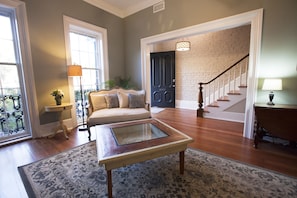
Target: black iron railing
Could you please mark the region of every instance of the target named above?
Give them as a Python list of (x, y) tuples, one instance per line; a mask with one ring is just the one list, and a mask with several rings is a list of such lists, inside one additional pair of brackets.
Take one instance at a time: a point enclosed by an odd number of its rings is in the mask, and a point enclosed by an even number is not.
[(0, 133), (3, 135), (7, 135), (15, 133), (23, 132), (25, 129), (23, 112), (22, 105), (21, 95), (0, 95)]

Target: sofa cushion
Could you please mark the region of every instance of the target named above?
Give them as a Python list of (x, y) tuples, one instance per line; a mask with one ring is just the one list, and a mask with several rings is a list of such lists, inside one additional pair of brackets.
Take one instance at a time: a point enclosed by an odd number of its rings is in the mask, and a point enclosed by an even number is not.
[(119, 103), (117, 94), (107, 94), (106, 96), (105, 94), (106, 105), (107, 103), (107, 108), (117, 108), (119, 107)]
[(106, 108), (107, 106), (105, 98), (105, 94), (95, 94), (97, 95), (93, 95), (91, 99), (91, 102), (93, 107), (93, 111), (94, 111)]
[(145, 104), (144, 99), (144, 94), (132, 94), (130, 92), (128, 96), (129, 100), (129, 108), (144, 108)]
[(127, 108), (112, 108), (110, 109), (102, 109), (92, 113), (93, 114), (88, 117), (88, 124), (91, 126), (101, 124), (106, 124), (118, 122), (127, 121), (133, 120), (150, 118), (151, 116), (150, 112), (148, 111), (144, 108), (137, 108), (133, 109)]
[(120, 91), (116, 94), (118, 94), (119, 103), (119, 107), (122, 108), (128, 108), (129, 103), (128, 100), (128, 93), (122, 92)]

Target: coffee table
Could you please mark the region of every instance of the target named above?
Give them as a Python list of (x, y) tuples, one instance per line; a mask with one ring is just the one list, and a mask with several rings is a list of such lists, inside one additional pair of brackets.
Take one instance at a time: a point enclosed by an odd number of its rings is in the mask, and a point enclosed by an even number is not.
[(96, 143), (97, 147), (98, 163), (105, 166), (107, 173), (108, 196), (112, 198), (112, 169), (119, 168), (128, 165), (152, 159), (179, 152), (180, 164), (180, 174), (183, 174), (184, 170), (184, 153), (189, 143), (193, 142), (193, 139), (161, 121), (157, 119), (146, 119), (140, 120), (95, 126), (96, 134)]

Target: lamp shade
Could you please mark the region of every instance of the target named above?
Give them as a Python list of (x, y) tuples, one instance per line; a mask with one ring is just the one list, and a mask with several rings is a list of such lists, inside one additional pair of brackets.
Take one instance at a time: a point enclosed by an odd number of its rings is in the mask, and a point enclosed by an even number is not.
[(267, 90), (271, 91), (278, 90), (282, 90), (282, 80), (280, 79), (264, 79), (264, 81), (263, 85), (262, 90)]
[(186, 51), (190, 50), (191, 44), (189, 41), (179, 41), (181, 42), (177, 42), (176, 45), (176, 51)]
[(79, 65), (69, 65), (68, 68), (68, 76), (82, 76), (82, 67)]

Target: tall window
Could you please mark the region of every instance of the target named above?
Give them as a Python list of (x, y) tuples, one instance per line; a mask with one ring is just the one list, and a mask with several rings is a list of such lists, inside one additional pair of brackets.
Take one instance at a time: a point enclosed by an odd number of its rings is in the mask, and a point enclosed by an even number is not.
[[(82, 66), (83, 72), (82, 82), (84, 91), (93, 90), (98, 90), (104, 78), (102, 75), (103, 71), (102, 65), (100, 59), (101, 59), (100, 46), (100, 38), (93, 37), (89, 35), (84, 34), (73, 31), (70, 30), (70, 42), (71, 54), (72, 64), (77, 64)], [(75, 87), (79, 86), (76, 80)]]
[(26, 109), (26, 104), (23, 80), (23, 70), (21, 62), (19, 42), (17, 29), (16, 24), (16, 14), (14, 9), (0, 6), (0, 77), (0, 143), (6, 142), (18, 138), (30, 135), (28, 128), (29, 124)]
[[(74, 100), (76, 104), (76, 115), (78, 124), (82, 124), (82, 111), (86, 110), (82, 107), (84, 107), (88, 104), (88, 100), (87, 96), (88, 92), (101, 89), (108, 75), (107, 48), (106, 44), (107, 42), (106, 30), (102, 28), (80, 21), (64, 16), (65, 36), (67, 53), (68, 57), (68, 65), (81, 65), (82, 67), (83, 75), (81, 79), (83, 95), (83, 100), (81, 99), (80, 90), (80, 78), (72, 78), (73, 82)], [(82, 101), (85, 103), (82, 105)], [(85, 112), (84, 115), (88, 115)]]

